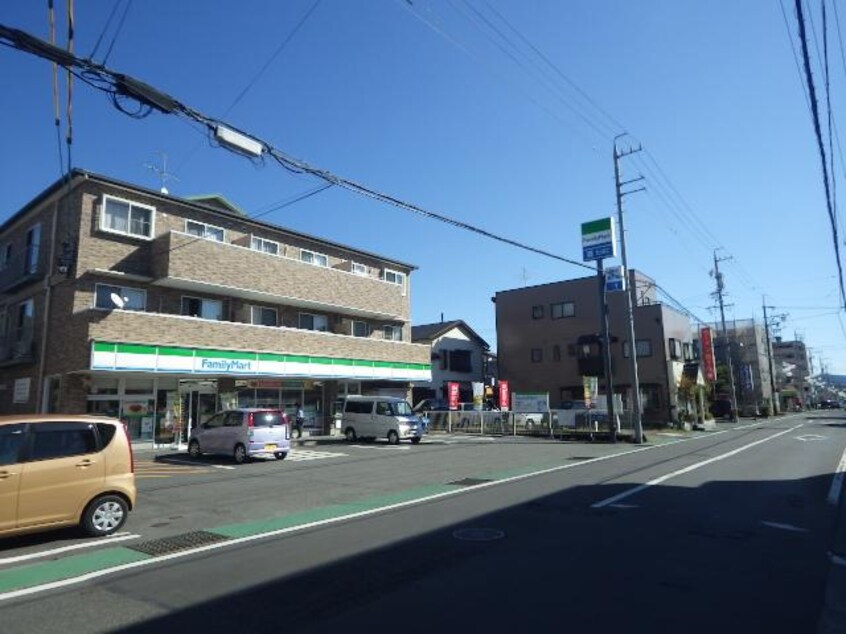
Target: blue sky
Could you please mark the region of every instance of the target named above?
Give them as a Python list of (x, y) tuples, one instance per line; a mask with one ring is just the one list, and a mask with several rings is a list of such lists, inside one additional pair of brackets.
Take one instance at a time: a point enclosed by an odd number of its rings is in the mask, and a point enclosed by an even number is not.
[[(797, 41), (791, 2), (786, 1), (789, 36), (778, 0), (730, 1), (655, 0), (637, 3), (613, 0), (322, 0), (289, 43), (225, 118), (231, 123), (316, 166), (425, 207), (567, 257), (581, 260), (579, 224), (614, 212), (612, 136), (624, 130), (647, 151), (623, 160), (624, 179), (645, 175), (647, 191), (626, 198), (629, 259), (702, 320), (713, 320), (713, 248), (721, 248), (731, 318), (761, 317), (762, 295), (786, 317), (782, 335), (789, 340), (797, 332), (833, 372), (846, 373), (846, 337), (839, 322), (836, 270), (817, 153), (809, 113), (791, 49)], [(496, 291), (584, 275), (584, 269), (521, 251), (334, 188), (263, 218), (272, 222), (417, 264), (411, 287), (414, 324), (462, 317), (495, 347), (496, 337), (492, 297)], [(132, 3), (106, 65), (146, 81), (207, 115), (221, 117), (316, 0), (256, 1), (248, 3), (146, 0)], [(251, 214), (320, 184), (312, 177), (292, 175), (272, 163), (260, 166), (209, 144), (205, 132), (183, 120), (155, 113), (138, 121), (117, 111), (104, 94), (75, 82), (73, 165), (155, 189), (158, 179), (145, 165), (167, 153), (173, 195), (219, 192)], [(60, 174), (47, 62), (5, 47), (0, 49), (4, 141), (0, 146), (0, 219), (10, 216)], [(76, 2), (76, 51), (90, 55), (115, 3), (104, 0)], [(47, 37), (47, 3), (9, 0), (0, 7), (0, 23)], [(831, 96), (836, 123), (845, 94), (846, 65), (830, 24)], [(127, 1), (121, 2), (94, 59), (102, 61)], [(844, 168), (837, 155), (837, 186), (844, 190)], [(64, 43), (64, 3), (58, 0), (61, 39)], [(822, 86), (816, 50), (812, 49), (818, 89)], [(527, 42), (554, 64), (548, 67)], [(813, 13), (818, 38), (822, 21)]]

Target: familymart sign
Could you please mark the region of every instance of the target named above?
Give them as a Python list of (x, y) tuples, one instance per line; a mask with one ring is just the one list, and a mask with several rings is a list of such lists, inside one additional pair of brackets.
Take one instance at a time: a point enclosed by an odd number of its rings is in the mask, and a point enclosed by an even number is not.
[(378, 379), (404, 381), (431, 381), (431, 365), (398, 362), (256, 352), (219, 350), (199, 348), (143, 345), (115, 342), (92, 342), (91, 369), (103, 371), (141, 371), (145, 372), (229, 376), (267, 376), (280, 377)]
[(581, 228), (583, 255), (583, 261), (590, 261), (599, 260), (616, 256), (616, 247), (615, 224), (612, 217), (608, 217), (588, 222), (582, 223)]

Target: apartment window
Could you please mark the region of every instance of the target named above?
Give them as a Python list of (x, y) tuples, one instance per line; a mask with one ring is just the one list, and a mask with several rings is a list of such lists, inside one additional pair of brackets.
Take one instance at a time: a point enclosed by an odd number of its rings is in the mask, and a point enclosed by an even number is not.
[(12, 264), (11, 263), (13, 252), (13, 247), (12, 243), (6, 243), (0, 253), (0, 269), (4, 269)]
[(257, 306), (251, 306), (251, 323), (254, 325), (260, 325), (274, 327), (278, 326), (278, 314), (276, 309), (272, 308)]
[(319, 266), (328, 267), (328, 258), (326, 255), (303, 249), (301, 249), (300, 258), (303, 262)]
[(27, 273), (33, 273), (37, 270), (41, 237), (41, 227), (40, 223), (30, 228), (26, 234), (26, 244), (24, 270)]
[(678, 340), (673, 338), (669, 338), (668, 343), (669, 350), (669, 354), (671, 359), (676, 360), (680, 359), (682, 355), (682, 351), (681, 342)]
[(391, 325), (387, 325), (383, 327), (383, 338), (387, 340), (398, 341), (402, 341), (402, 328), (399, 326)]
[(561, 302), (551, 304), (550, 307), (551, 319), (560, 319), (569, 317), (573, 317), (575, 313), (574, 304), (573, 302)]
[(552, 353), (553, 361), (558, 362), (562, 361), (561, 360), (561, 349), (559, 345), (554, 345), (552, 351)]
[[(636, 353), (638, 358), (643, 357), (648, 357), (652, 356), (651, 340), (636, 340)], [(623, 346), (623, 351), (624, 357), (628, 358), (630, 355), (630, 346), (629, 341), (624, 341)]]
[(221, 242), (225, 242), (225, 232), (223, 228), (196, 221), (186, 220), (186, 227), (185, 232), (194, 236), (210, 240)]
[(536, 305), (532, 307), (532, 319), (542, 319), (544, 315), (544, 309), (543, 305)]
[(536, 363), (541, 362), (543, 357), (541, 348), (531, 348), (531, 362)]
[(449, 353), (449, 367), (452, 372), (467, 373), (472, 372), (472, 362), (471, 351), (467, 350), (451, 350)]
[(328, 322), (326, 316), (304, 313), (299, 313), (299, 328), (303, 329), (320, 331), (324, 332), (328, 330)]
[(222, 320), (222, 302), (218, 300), (213, 300), (190, 297), (182, 297), (182, 314), (184, 315), (211, 320)]
[(18, 305), (14, 331), (11, 338), (14, 342), (26, 344), (31, 341), (33, 336), (34, 318), (34, 303), (33, 299), (28, 299)]
[(102, 284), (97, 284), (95, 290), (95, 307), (109, 310), (117, 308), (128, 310), (144, 311), (146, 307), (146, 291), (142, 289)]
[(251, 239), (251, 249), (275, 255), (280, 255), (280, 247), (279, 243), (259, 237), (253, 236)]
[(696, 358), (694, 356), (693, 343), (683, 343), (683, 359), (686, 361), (692, 361)]
[(352, 321), (352, 335), (356, 337), (368, 337), (370, 334), (370, 327), (368, 323), (361, 321)]
[(148, 239), (153, 238), (153, 231), (155, 208), (108, 196), (104, 196), (100, 228), (104, 231)]
[(365, 276), (368, 274), (367, 267), (363, 264), (356, 262), (351, 262), (351, 272), (357, 275)]
[(404, 286), (405, 282), (405, 275), (400, 272), (388, 269), (385, 269), (383, 279), (387, 282), (389, 282), (397, 285)]

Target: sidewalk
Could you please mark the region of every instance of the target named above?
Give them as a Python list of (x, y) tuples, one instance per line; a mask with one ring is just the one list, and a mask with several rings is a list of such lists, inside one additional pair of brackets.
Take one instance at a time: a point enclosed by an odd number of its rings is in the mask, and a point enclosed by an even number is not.
[(826, 588), (824, 608), (819, 623), (818, 634), (833, 634), (846, 632), (846, 495), (841, 491), (830, 555), (830, 560), (828, 580)]

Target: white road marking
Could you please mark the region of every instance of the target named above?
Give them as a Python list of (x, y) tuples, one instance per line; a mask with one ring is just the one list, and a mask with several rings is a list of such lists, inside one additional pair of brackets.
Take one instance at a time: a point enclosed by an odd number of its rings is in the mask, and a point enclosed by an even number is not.
[(299, 449), (290, 451), (286, 459), (292, 461), (307, 461), (346, 456), (349, 454)]
[(846, 566), (846, 558), (836, 555), (833, 553), (831, 553), (830, 556), (832, 563), (842, 566)]
[(404, 445), (396, 446), (384, 446), (362, 445), (352, 445), (352, 447), (359, 449), (384, 450), (410, 450), (412, 447)]
[(4, 565), (46, 557), (80, 549), (93, 547), (140, 537), (138, 534), (117, 533), (112, 536), (100, 539), (88, 541), (81, 543), (33, 553), (0, 559), (0, 565)]
[(790, 524), (767, 521), (763, 521), (759, 522), (763, 525), (774, 528), (794, 532), (808, 532), (808, 529), (800, 527), (795, 526)]
[(804, 434), (806, 435), (797, 436), (796, 439), (805, 442), (811, 441), (822, 440), (827, 437), (819, 435), (813, 434)]
[(180, 465), (184, 465), (196, 467), (210, 467), (227, 470), (236, 469), (236, 466), (226, 465), (209, 464), (198, 461), (193, 461), (173, 459), (166, 459), (168, 460), (155, 461), (156, 464), (165, 465), (173, 464)]
[(614, 503), (607, 506), (614, 508), (623, 509), (628, 509), (639, 508), (639, 506), (638, 505), (628, 504), (624, 504)]
[(738, 454), (750, 448), (792, 432), (804, 424), (800, 424), (788, 429), (754, 442), (747, 444), (728, 452), (699, 462), (689, 466), (664, 475), (604, 500), (594, 503), (590, 508), (601, 508), (617, 502), (677, 476), (685, 474), (705, 466)]
[(843, 454), (835, 470), (835, 472), (827, 498), (827, 502), (832, 505), (837, 505), (840, 498), (844, 480), (844, 472), (846, 472), (846, 450), (845, 448)]
[(714, 437), (731, 430), (723, 430), (715, 432), (667, 442), (663, 444), (646, 446), (577, 462), (573, 462), (537, 471), (492, 481), (471, 487), (459, 488), (372, 509), (365, 510), (298, 525), (233, 539), (157, 557), (137, 561), (91, 572), (73, 577), (7, 592), (0, 594), (0, 602), (56, 589), (64, 588), (121, 572), (149, 566), (164, 562), (287, 534), (339, 523), (454, 496), (463, 495), (498, 485), (524, 480), (534, 477), (558, 472), (620, 457), (670, 446), (676, 444)]

